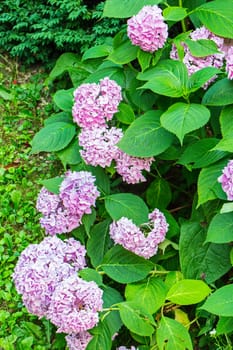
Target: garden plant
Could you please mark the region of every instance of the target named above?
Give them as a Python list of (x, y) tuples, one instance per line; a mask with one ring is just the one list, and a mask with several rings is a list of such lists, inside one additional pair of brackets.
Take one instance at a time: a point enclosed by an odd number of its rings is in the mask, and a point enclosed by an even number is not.
[(57, 349), (64, 349), (64, 341), (70, 350), (84, 349), (91, 350), (129, 349), (150, 350), (232, 349), (233, 316), (232, 251), (233, 203), (232, 115), (233, 111), (233, 0), (213, 1), (106, 0), (103, 15), (109, 18), (121, 18), (126, 23), (113, 39), (85, 51), (81, 59), (74, 53), (68, 52), (61, 55), (46, 80), (47, 87), (60, 80), (66, 80), (69, 86), (52, 94), (57, 111), (46, 119), (43, 126), (31, 140), (31, 155), (50, 154), (60, 160), (62, 166), (55, 176), (42, 180), (36, 203), (36, 208), (44, 235), (43, 240), (30, 243), (20, 254), (12, 276), (16, 289), (29, 313), (49, 322), (57, 330), (51, 338), (51, 349), (55, 340)]

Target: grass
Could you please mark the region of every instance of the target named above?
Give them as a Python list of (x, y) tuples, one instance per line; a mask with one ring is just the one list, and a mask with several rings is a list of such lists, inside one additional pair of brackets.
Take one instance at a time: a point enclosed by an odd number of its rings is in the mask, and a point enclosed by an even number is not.
[(18, 258), (23, 249), (30, 244), (39, 242), (44, 238), (44, 233), (39, 224), (39, 216), (35, 207), (37, 195), (41, 187), (40, 180), (57, 175), (54, 166), (54, 161), (49, 154), (39, 155), (30, 155), (30, 142), (35, 132), (40, 129), (44, 119), (52, 112), (53, 108), (49, 91), (42, 85), (46, 74), (41, 68), (34, 67), (26, 71), (20, 71), (17, 63), (4, 56), (0, 56), (0, 85), (5, 93), (1, 96), (0, 89), (0, 350), (25, 350), (34, 349), (38, 350), (55, 349), (64, 349), (65, 347), (62, 335), (55, 335), (55, 330), (48, 321), (42, 320), (28, 313), (15, 289), (11, 276)]

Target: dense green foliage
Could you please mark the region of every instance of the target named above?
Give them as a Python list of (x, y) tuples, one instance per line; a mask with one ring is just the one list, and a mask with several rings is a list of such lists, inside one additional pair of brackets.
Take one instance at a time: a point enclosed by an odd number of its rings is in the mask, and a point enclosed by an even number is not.
[(5, 0), (0, 2), (0, 50), (7, 52), (12, 56), (17, 58), (24, 63), (32, 63), (38, 61), (43, 61), (44, 63), (65, 51), (71, 51), (79, 53), (94, 45), (103, 43), (108, 37), (112, 37), (120, 28), (120, 20), (116, 19), (102, 19), (103, 6), (103, 2), (99, 1), (71, 0), (46, 0), (42, 1), (38, 0)]

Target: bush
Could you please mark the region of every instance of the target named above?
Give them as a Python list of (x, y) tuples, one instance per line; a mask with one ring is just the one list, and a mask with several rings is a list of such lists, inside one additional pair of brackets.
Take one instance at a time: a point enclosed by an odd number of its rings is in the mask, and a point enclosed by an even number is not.
[(0, 49), (8, 53), (12, 56), (27, 64), (33, 63), (39, 61), (47, 62), (50, 59), (56, 57), (63, 52), (70, 51), (81, 53), (86, 49), (94, 45), (103, 43), (107, 38), (111, 37), (119, 30), (121, 21), (117, 19), (102, 19), (102, 12), (104, 3), (99, 1), (71, 0), (24, 0), (14, 1), (3, 0), (0, 5)]

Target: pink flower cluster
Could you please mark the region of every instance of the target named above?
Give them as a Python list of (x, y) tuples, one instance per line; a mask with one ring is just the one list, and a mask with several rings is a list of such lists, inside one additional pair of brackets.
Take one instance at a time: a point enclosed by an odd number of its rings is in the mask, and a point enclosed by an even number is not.
[(143, 51), (152, 52), (156, 51), (164, 46), (168, 36), (168, 25), (164, 22), (164, 18), (162, 14), (162, 10), (156, 5), (153, 6), (145, 6), (140, 10), (138, 14), (130, 18), (127, 22), (127, 33), (133, 45), (139, 46)]
[(152, 213), (149, 214), (149, 222), (144, 224), (139, 227), (136, 226), (131, 219), (124, 217), (117, 221), (114, 221), (110, 226), (110, 236), (116, 244), (120, 244), (126, 249), (134, 253), (147, 259), (155, 255), (158, 249), (158, 244), (164, 241), (166, 234), (168, 230), (168, 224), (164, 215), (159, 209), (155, 209)]
[(230, 46), (226, 52), (226, 71), (228, 75), (228, 79), (231, 80), (233, 79), (233, 46)]
[(92, 337), (87, 331), (86, 331), (75, 334), (70, 334), (65, 337), (69, 350), (85, 350)]
[(21, 254), (14, 270), (13, 279), (18, 293), (22, 295), (23, 302), (28, 311), (40, 317), (46, 316), (50, 305), (52, 296), (58, 284), (65, 279), (86, 266), (85, 256), (86, 250), (84, 246), (80, 244), (80, 242), (72, 238), (63, 241), (55, 236), (53, 237), (46, 237), (41, 243), (29, 245)]
[[(220, 52), (215, 54), (202, 57), (196, 57), (192, 55), (187, 45), (183, 43), (184, 51), (184, 56), (183, 61), (187, 67), (188, 71), (190, 75), (203, 68), (208, 67), (212, 67), (221, 68), (224, 63), (224, 59), (225, 55), (223, 51), (224, 39), (217, 36), (212, 33), (206, 28), (203, 26), (199, 28), (190, 33), (190, 38), (195, 41), (202, 39), (206, 39), (214, 41), (216, 43), (217, 47)], [(178, 54), (176, 46), (173, 43), (172, 49), (170, 53), (170, 58), (175, 59), (173, 60), (178, 60)], [(216, 79), (215, 77), (205, 84), (205, 89), (209, 84), (209, 83)]]
[(230, 160), (227, 165), (223, 168), (222, 173), (222, 175), (218, 178), (218, 182), (220, 182), (222, 186), (223, 191), (227, 194), (227, 199), (232, 201), (233, 199), (233, 160)]
[(95, 179), (90, 172), (84, 171), (77, 172), (67, 171), (65, 177), (60, 186), (60, 191), (58, 195), (50, 192), (43, 187), (40, 192), (37, 200), (36, 209), (43, 214), (40, 220), (41, 226), (45, 228), (47, 234), (52, 235), (69, 232), (81, 224), (82, 215), (91, 213), (91, 206), (94, 206), (99, 193), (95, 185), (94, 186)]
[(95, 126), (104, 126), (107, 121), (111, 120), (113, 116), (118, 110), (118, 105), (122, 99), (121, 88), (115, 81), (111, 80), (107, 77), (101, 79), (99, 84), (93, 83), (83, 84), (77, 88), (74, 92), (74, 99), (75, 101), (72, 109), (72, 113), (74, 121), (81, 127), (86, 128), (91, 128)]

